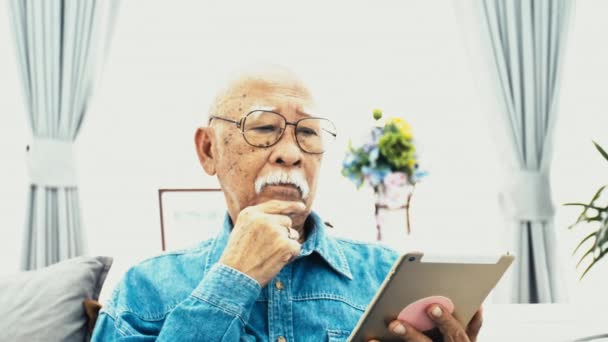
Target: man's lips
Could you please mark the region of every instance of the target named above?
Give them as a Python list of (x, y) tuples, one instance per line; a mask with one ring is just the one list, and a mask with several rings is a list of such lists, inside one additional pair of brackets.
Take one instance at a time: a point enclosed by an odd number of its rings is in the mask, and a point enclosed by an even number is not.
[(265, 186), (263, 190), (267, 188), (269, 190), (273, 191), (278, 191), (286, 194), (293, 195), (300, 197), (302, 196), (300, 189), (296, 186), (292, 184), (269, 184)]

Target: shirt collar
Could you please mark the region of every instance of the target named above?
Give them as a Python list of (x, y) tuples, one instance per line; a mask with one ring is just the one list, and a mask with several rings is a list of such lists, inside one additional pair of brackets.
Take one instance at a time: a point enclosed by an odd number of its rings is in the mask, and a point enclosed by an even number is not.
[[(308, 256), (315, 252), (324, 259), (333, 270), (349, 279), (353, 278), (349, 265), (343, 251), (342, 247), (335, 238), (328, 235), (326, 226), (320, 217), (315, 212), (311, 212), (305, 223), (309, 226), (309, 233), (307, 239), (302, 246), (298, 258)], [(224, 220), (223, 227), (212, 243), (212, 246), (205, 265), (205, 272), (214, 264), (218, 262), (227, 243), (233, 225), (229, 215), (227, 213)]]

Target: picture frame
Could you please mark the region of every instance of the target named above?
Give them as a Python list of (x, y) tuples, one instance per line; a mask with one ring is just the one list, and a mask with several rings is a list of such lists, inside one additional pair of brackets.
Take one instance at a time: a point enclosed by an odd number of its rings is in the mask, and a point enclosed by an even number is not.
[(216, 188), (160, 188), (158, 194), (161, 235), (161, 247), (163, 252), (182, 249), (192, 247), (201, 242), (215, 236), (222, 228), (227, 210), (224, 197), (223, 190)]

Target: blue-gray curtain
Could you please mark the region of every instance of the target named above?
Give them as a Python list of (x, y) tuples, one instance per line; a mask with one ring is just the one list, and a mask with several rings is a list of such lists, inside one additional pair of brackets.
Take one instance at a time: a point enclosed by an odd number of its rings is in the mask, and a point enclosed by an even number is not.
[(501, 90), (500, 98), (504, 100), (504, 111), (490, 115), (505, 115), (510, 142), (519, 165), (519, 170), (510, 176), (512, 182), (501, 194), (503, 209), (513, 220), (513, 226), (517, 235), (515, 281), (512, 302), (521, 303), (543, 303), (554, 302), (559, 299), (559, 281), (554, 220), (554, 207), (552, 203), (549, 179), (553, 144), (552, 139), (556, 118), (556, 107), (560, 76), (560, 65), (563, 59), (568, 22), (572, 5), (571, 0), (481, 0), (483, 21), (490, 38), (493, 60)]
[(73, 146), (90, 103), (93, 88), (108, 47), (117, 7), (117, 0), (9, 0), (19, 66), (29, 124), (32, 132), (32, 140), (26, 149), (30, 181), (21, 265), (24, 270), (40, 268), (85, 253), (85, 240), (79, 200)]

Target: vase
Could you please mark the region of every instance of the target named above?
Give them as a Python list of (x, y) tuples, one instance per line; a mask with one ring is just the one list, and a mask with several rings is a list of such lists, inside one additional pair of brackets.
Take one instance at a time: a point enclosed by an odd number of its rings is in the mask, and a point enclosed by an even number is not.
[(389, 243), (403, 240), (407, 236), (411, 234), (410, 210), (409, 211), (414, 189), (414, 185), (406, 184), (401, 186), (389, 187), (382, 185), (374, 188), (375, 204), (375, 214), (377, 234), (377, 240)]

